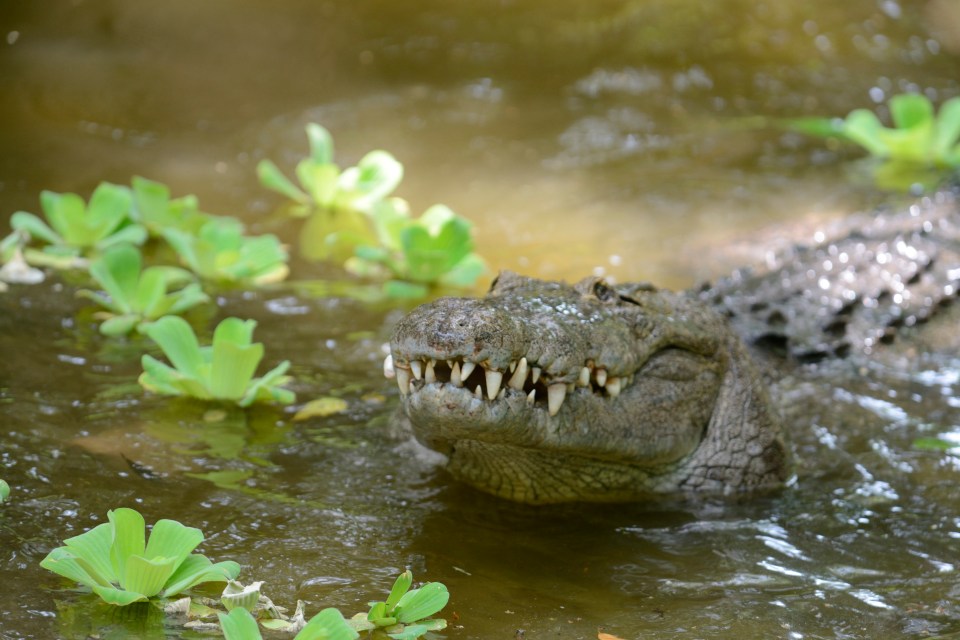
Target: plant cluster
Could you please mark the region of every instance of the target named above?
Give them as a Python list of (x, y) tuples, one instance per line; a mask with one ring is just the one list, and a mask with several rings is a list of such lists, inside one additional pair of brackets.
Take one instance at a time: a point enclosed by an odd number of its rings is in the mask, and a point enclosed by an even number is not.
[(310, 150), (309, 156), (299, 162), (295, 170), (299, 186), (286, 177), (272, 161), (265, 159), (258, 164), (258, 176), (264, 186), (290, 198), (293, 215), (309, 216), (301, 237), (301, 252), (310, 259), (341, 261), (349, 271), (360, 276), (387, 279), (386, 290), (393, 295), (422, 296), (434, 285), (471, 287), (486, 269), (485, 262), (474, 252), (470, 223), (444, 205), (434, 205), (418, 218), (411, 217), (409, 204), (403, 199), (391, 196), (403, 177), (403, 166), (389, 153), (378, 150), (367, 153), (356, 166), (343, 170), (335, 163), (332, 137), (327, 130), (315, 123), (306, 127)]
[[(36, 281), (41, 274), (26, 263), (58, 267), (85, 267), (99, 290), (81, 289), (76, 294), (92, 301), (102, 309), (93, 316), (102, 321), (98, 330), (106, 336), (117, 337), (136, 331), (149, 336), (166, 354), (174, 366), (168, 366), (147, 355), (143, 357), (144, 373), (140, 380), (145, 389), (158, 393), (232, 402), (244, 407), (256, 401), (294, 402), (294, 393), (279, 387), (290, 380), (284, 374), (290, 363), (285, 361), (260, 378), (254, 377), (264, 351), (262, 344), (252, 342), (253, 322), (228, 317), (214, 330), (213, 345), (201, 348), (191, 326), (178, 315), (211, 300), (201, 283), (231, 283), (257, 285), (280, 281), (288, 275), (287, 254), (275, 235), (247, 236), (240, 220), (201, 212), (195, 195), (173, 199), (164, 184), (136, 176), (129, 188), (102, 182), (86, 204), (78, 194), (41, 193), (41, 205), (47, 221), (27, 212), (16, 212), (11, 219), (12, 233), (0, 242), (0, 259), (18, 282)], [(145, 267), (141, 245), (153, 239), (167, 245), (185, 268), (161, 264)], [(34, 241), (47, 243), (38, 250), (32, 246)]]
[[(21, 245), (28, 263), (58, 267), (84, 267), (89, 259), (96, 259), (108, 250), (121, 245), (140, 247), (152, 237), (165, 240), (177, 255), (180, 262), (201, 278), (215, 282), (250, 284), (279, 280), (286, 276), (287, 255), (275, 235), (245, 236), (243, 223), (233, 218), (208, 214), (199, 211), (195, 195), (171, 200), (166, 185), (135, 176), (131, 188), (103, 182), (96, 188), (86, 204), (78, 194), (43, 191), (39, 199), (46, 221), (34, 214), (18, 210), (9, 221), (14, 232), (0, 244), (8, 253), (13, 246)], [(44, 243), (40, 250), (32, 247), (33, 242)]]
[[(324, 609), (307, 621), (303, 614), (303, 602), (299, 603), (295, 614), (289, 619), (269, 599), (260, 593), (261, 581), (245, 586), (235, 581), (241, 566), (231, 561), (213, 563), (204, 556), (192, 552), (205, 539), (201, 531), (172, 520), (157, 520), (147, 540), (144, 518), (134, 509), (120, 508), (108, 512), (108, 521), (82, 534), (65, 540), (63, 546), (55, 548), (40, 563), (42, 567), (87, 587), (108, 604), (122, 606), (159, 599), (164, 600), (205, 582), (227, 582), (219, 602), (227, 612), (219, 612), (199, 603), (196, 607), (198, 616), (217, 614), (220, 628), (228, 640), (261, 640), (256, 614), (265, 628), (297, 633), (294, 640), (354, 640), (360, 633), (380, 629), (396, 640), (414, 640), (428, 632), (445, 628), (446, 620), (430, 618), (448, 604), (449, 596), (446, 587), (439, 583), (427, 583), (416, 589), (411, 589), (413, 577), (409, 569), (398, 577), (385, 602), (370, 602), (370, 612), (357, 614), (348, 620), (335, 608)], [(164, 610), (194, 611), (192, 599), (186, 597), (183, 607), (169, 606)]]
[(883, 162), (876, 175), (881, 186), (896, 185), (898, 178), (909, 178), (917, 174), (917, 169), (954, 169), (960, 167), (960, 96), (943, 102), (938, 113), (929, 99), (921, 94), (901, 94), (891, 97), (887, 104), (893, 127), (886, 127), (874, 112), (866, 109), (856, 109), (843, 118), (814, 118), (796, 119), (789, 122), (790, 128), (813, 136), (837, 138), (855, 143), (862, 147), (873, 157)]

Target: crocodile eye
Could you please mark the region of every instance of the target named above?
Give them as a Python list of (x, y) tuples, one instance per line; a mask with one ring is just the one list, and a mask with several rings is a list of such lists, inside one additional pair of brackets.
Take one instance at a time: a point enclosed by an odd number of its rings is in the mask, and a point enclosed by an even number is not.
[(498, 283), (500, 277), (499, 273), (493, 280), (490, 285), (488, 292), (489, 293), (493, 291), (496, 287)]
[(609, 302), (618, 299), (618, 294), (602, 280), (599, 280), (593, 284), (593, 294), (600, 300), (604, 302)]

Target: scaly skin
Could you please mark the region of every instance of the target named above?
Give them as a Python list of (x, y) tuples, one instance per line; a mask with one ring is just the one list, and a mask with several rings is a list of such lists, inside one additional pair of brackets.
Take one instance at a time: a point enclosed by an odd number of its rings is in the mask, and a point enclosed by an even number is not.
[[(790, 457), (778, 414), (750, 357), (760, 354), (778, 370), (792, 362), (814, 362), (831, 357), (865, 357), (892, 341), (899, 328), (919, 326), (960, 293), (960, 211), (954, 191), (943, 190), (898, 212), (853, 216), (829, 234), (817, 233), (812, 245), (796, 245), (758, 273), (745, 270), (701, 290), (674, 294), (644, 285), (609, 286), (592, 277), (573, 286), (502, 273), (485, 299), (444, 298), (416, 309), (397, 325), (385, 371), (396, 373), (404, 413), (419, 441), (447, 456), (449, 471), (459, 479), (498, 496), (529, 503), (572, 501), (625, 501), (666, 494), (750, 494), (781, 486), (791, 475)], [(474, 370), (462, 381), (464, 368)]]
[[(443, 299), (420, 307), (400, 321), (391, 344), (393, 366), (401, 384), (403, 410), (420, 442), (448, 456), (448, 470), (457, 478), (498, 496), (528, 503), (575, 501), (623, 501), (679, 492), (724, 494), (765, 491), (781, 485), (789, 475), (789, 456), (777, 415), (743, 345), (718, 314), (699, 302), (683, 296), (638, 285), (613, 288), (592, 277), (574, 285), (540, 281), (504, 271), (485, 299)], [(451, 380), (452, 365), (459, 371), (465, 362), (477, 364), (467, 381)]]

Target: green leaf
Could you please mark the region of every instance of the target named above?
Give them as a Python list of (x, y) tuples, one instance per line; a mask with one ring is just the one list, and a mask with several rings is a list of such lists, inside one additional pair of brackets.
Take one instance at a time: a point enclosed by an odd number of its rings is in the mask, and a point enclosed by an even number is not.
[(18, 211), (11, 216), (10, 225), (14, 230), (42, 240), (51, 244), (59, 244), (65, 241), (62, 237), (34, 214), (22, 211)]
[(385, 602), (375, 602), (371, 604), (371, 608), (367, 615), (367, 620), (375, 623), (380, 626), (379, 622), (387, 618), (388, 617), (388, 613)]
[(843, 131), (847, 138), (863, 147), (872, 155), (879, 157), (889, 157), (890, 151), (886, 144), (880, 140), (880, 135), (884, 128), (882, 124), (873, 112), (863, 109), (859, 109), (850, 113), (846, 118)]
[(934, 118), (934, 109), (929, 99), (920, 94), (899, 94), (891, 98), (888, 102), (892, 120), (896, 128), (905, 129), (932, 125)]
[(125, 575), (121, 583), (122, 587), (129, 591), (142, 594), (149, 598), (160, 593), (164, 585), (173, 573), (176, 567), (176, 558), (158, 556), (151, 559), (138, 555), (132, 555), (127, 558), (125, 564)]
[(209, 389), (214, 397), (232, 400), (240, 400), (251, 381), (258, 365), (264, 354), (264, 347), (261, 343), (250, 344), (251, 335), (256, 322), (252, 320), (244, 321), (237, 318), (227, 318), (219, 324), (215, 331), (213, 342), (213, 352)]
[(0, 504), (7, 500), (10, 494), (10, 488), (8, 483), (0, 478)]
[(202, 379), (202, 369), (204, 365), (204, 360), (196, 336), (188, 323), (180, 317), (174, 316), (165, 316), (147, 326), (143, 331), (159, 346), (178, 372), (196, 379)]
[(144, 602), (150, 600), (147, 596), (137, 592), (120, 589), (114, 587), (94, 586), (91, 589), (106, 603), (118, 606), (126, 606), (138, 602)]
[(236, 578), (240, 571), (240, 565), (232, 561), (224, 561), (214, 564), (205, 556), (198, 554), (191, 554), (180, 565), (169, 579), (162, 593), (163, 597), (169, 597), (204, 582), (225, 582), (230, 579)]
[(936, 122), (933, 144), (933, 154), (943, 165), (953, 166), (949, 159), (951, 148), (955, 146), (960, 138), (960, 97), (954, 97), (941, 105)]
[(334, 146), (332, 137), (328, 130), (320, 125), (315, 123), (309, 123), (306, 127), (306, 131), (309, 143), (310, 153), (310, 158), (315, 162), (319, 164), (329, 164), (333, 163), (334, 155)]
[(106, 586), (111, 583), (119, 583), (119, 574), (115, 571), (111, 558), (111, 551), (115, 535), (113, 523), (109, 522), (101, 524), (82, 534), (66, 539), (64, 543), (66, 549), (85, 564), (85, 568), (97, 583)]
[[(205, 303), (209, 301), (209, 296), (205, 294), (199, 284), (193, 283), (180, 290), (171, 295), (170, 305), (165, 313), (178, 314), (200, 304)], [(151, 309), (146, 310), (147, 317), (153, 319), (158, 315)]]
[(137, 245), (143, 244), (149, 235), (145, 227), (138, 224), (133, 224), (124, 227), (111, 235), (103, 239), (95, 245), (99, 249), (103, 250), (116, 245), (126, 243)]
[(228, 614), (222, 613), (217, 613), (221, 627), (226, 640), (261, 640), (262, 638), (256, 621), (251, 613), (242, 607), (231, 610)]
[(397, 578), (385, 603), (386, 612), (392, 612), (403, 595), (405, 595), (409, 590), (413, 580), (412, 571), (406, 570)]
[(444, 285), (458, 287), (471, 287), (476, 284), (476, 281), (487, 272), (487, 266), (485, 261), (476, 253), (470, 253), (442, 276), (439, 281)]
[(309, 202), (309, 196), (293, 184), (280, 170), (272, 161), (265, 159), (259, 162), (256, 169), (261, 185), (294, 200), (305, 204)]
[(92, 276), (110, 297), (114, 308), (121, 313), (132, 313), (142, 266), (140, 251), (129, 245), (122, 244), (108, 250), (99, 258), (91, 262), (89, 269)]
[(295, 392), (279, 387), (289, 381), (291, 377), (283, 375), (289, 368), (290, 361), (283, 361), (260, 378), (255, 378), (247, 389), (245, 395), (237, 404), (243, 408), (258, 400), (272, 400), (285, 405), (295, 401)]
[(409, 591), (401, 598), (396, 607), (395, 612), (397, 620), (402, 623), (414, 622), (431, 616), (445, 607), (450, 597), (446, 587), (443, 583), (432, 582), (424, 585), (418, 589)]
[(428, 620), (418, 624), (404, 626), (401, 631), (388, 633), (388, 636), (396, 640), (414, 640), (432, 631), (438, 631), (446, 628), (446, 621), (441, 619)]
[(310, 619), (302, 630), (296, 635), (294, 640), (353, 640), (359, 637), (358, 633), (348, 625), (339, 611), (334, 608), (328, 608), (321, 611)]
[(85, 215), (85, 206), (83, 200), (76, 194), (61, 194), (45, 190), (40, 193), (41, 207), (47, 220), (53, 229), (63, 240), (67, 244), (78, 246), (85, 246), (90, 243), (83, 225), (83, 219)]
[(89, 229), (93, 240), (90, 244), (107, 237), (125, 221), (129, 219), (132, 203), (132, 197), (128, 188), (105, 182), (101, 182), (95, 189), (90, 198), (86, 213), (86, 219), (80, 222)]
[(113, 575), (118, 577), (121, 587), (126, 587), (123, 581), (127, 575), (126, 564), (130, 556), (142, 556), (145, 549), (145, 522), (141, 514), (130, 508), (119, 508), (108, 512), (108, 521), (113, 524), (113, 541), (110, 551), (110, 560), (113, 570)]
[(203, 533), (199, 529), (186, 526), (177, 521), (166, 519), (161, 519), (156, 522), (152, 529), (144, 554), (148, 558), (162, 557), (174, 559), (174, 568), (179, 566), (204, 539)]
[(413, 222), (410, 216), (409, 206), (406, 201), (400, 198), (389, 198), (378, 202), (372, 207), (371, 216), (379, 243), (386, 249), (393, 251), (401, 251), (401, 231)]
[(111, 586), (108, 580), (97, 574), (89, 564), (81, 560), (68, 547), (58, 547), (50, 551), (40, 563), (41, 567), (66, 578), (92, 588), (96, 586)]
[(417, 225), (404, 229), (401, 235), (401, 242), (407, 263), (406, 273), (397, 274), (416, 282), (435, 282), (471, 252), (473, 245), (470, 230), (472, 224), (443, 207), (438, 205), (430, 209), (422, 216)]
[(338, 189), (338, 179), (340, 175), (340, 168), (333, 164), (320, 164), (309, 158), (300, 161), (295, 169), (298, 179), (316, 205), (322, 208), (327, 208), (333, 205)]
[(340, 176), (338, 182), (344, 204), (355, 209), (368, 212), (372, 210), (375, 204), (393, 192), (402, 180), (403, 174), (403, 166), (389, 152), (377, 150), (364, 155), (356, 167), (347, 168)]
[(168, 395), (185, 395), (202, 399), (210, 399), (210, 395), (207, 391), (205, 385), (198, 379), (186, 377), (180, 372), (148, 355), (144, 355), (140, 360), (145, 371), (137, 380), (147, 391)]
[(140, 321), (140, 316), (135, 314), (127, 314), (112, 317), (101, 323), (99, 329), (100, 333), (106, 336), (113, 337), (117, 337), (129, 334)]
[(161, 220), (166, 216), (170, 195), (170, 190), (165, 184), (134, 175), (131, 181), (133, 192), (133, 213), (136, 220), (143, 222), (150, 220)]

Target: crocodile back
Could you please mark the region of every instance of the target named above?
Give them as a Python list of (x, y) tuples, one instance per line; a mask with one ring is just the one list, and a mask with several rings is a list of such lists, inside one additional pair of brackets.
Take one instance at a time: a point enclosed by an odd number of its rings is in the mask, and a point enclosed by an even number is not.
[(940, 308), (956, 298), (960, 289), (960, 205), (956, 191), (942, 190), (901, 210), (879, 211), (856, 215), (828, 232), (817, 232), (814, 243), (796, 246), (771, 259), (767, 270), (741, 270), (699, 290), (697, 296), (723, 313), (748, 344), (782, 352), (804, 363), (831, 356), (842, 357), (855, 352), (870, 353), (879, 344), (893, 341), (899, 328), (925, 322)]

